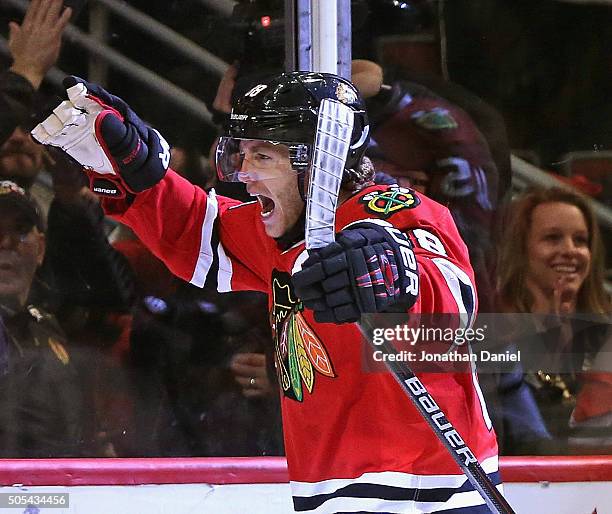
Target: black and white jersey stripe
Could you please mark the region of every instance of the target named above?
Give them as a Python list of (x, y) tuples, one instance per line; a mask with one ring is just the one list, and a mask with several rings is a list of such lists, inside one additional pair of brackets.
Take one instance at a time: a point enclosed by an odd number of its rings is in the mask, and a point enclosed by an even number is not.
[[(334, 479), (315, 483), (291, 482), (295, 512), (299, 513), (318, 514), (357, 513), (386, 513), (390, 514), (421, 513), (429, 513), (479, 505), (484, 503), (480, 495), (473, 487), (464, 475), (419, 475), (397, 472), (382, 472), (380, 473), (367, 473), (355, 479)], [(496, 456), (482, 462), (483, 468), (495, 485), (500, 487), (501, 481), (498, 471), (498, 460)]]
[(193, 274), (190, 282), (199, 287), (203, 287), (205, 283), (215, 288), (220, 292), (227, 292), (232, 291), (231, 282), (233, 274), (232, 263), (219, 239), (216, 227), (218, 216), (219, 207), (217, 198), (213, 189), (208, 194), (206, 210), (202, 228), (198, 257)]

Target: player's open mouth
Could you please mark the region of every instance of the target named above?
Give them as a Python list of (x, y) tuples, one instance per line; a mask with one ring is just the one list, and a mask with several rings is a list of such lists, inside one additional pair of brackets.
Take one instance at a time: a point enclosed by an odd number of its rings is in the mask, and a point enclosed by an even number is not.
[(264, 219), (268, 217), (274, 212), (275, 205), (274, 201), (270, 198), (261, 195), (257, 195), (257, 199), (261, 207), (261, 215)]

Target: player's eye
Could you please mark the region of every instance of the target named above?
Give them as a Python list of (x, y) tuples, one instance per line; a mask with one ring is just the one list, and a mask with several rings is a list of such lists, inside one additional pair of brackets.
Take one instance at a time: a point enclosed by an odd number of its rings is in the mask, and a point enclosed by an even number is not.
[(272, 156), (266, 153), (260, 152), (255, 152), (245, 159), (250, 162), (256, 166), (262, 168), (268, 168), (272, 166), (275, 160)]

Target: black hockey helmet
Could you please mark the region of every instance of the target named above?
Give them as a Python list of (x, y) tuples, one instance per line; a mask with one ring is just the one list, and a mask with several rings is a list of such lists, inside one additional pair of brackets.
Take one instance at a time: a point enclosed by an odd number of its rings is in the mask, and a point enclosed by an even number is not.
[(220, 138), (217, 148), (217, 171), (221, 180), (236, 181), (242, 164), (239, 147), (241, 140), (260, 140), (278, 144), (284, 144), (288, 147), (292, 168), (298, 173), (302, 173), (310, 166), (317, 129), (317, 120), (321, 101), (326, 98), (336, 100), (349, 106), (354, 114), (354, 125), (349, 153), (346, 160), (344, 181), (354, 180), (359, 173), (359, 166), (369, 142), (369, 128), (364, 101), (353, 84), (344, 78), (328, 73), (298, 71), (282, 74), (263, 80), (237, 100), (230, 116), (230, 121), (226, 136)]

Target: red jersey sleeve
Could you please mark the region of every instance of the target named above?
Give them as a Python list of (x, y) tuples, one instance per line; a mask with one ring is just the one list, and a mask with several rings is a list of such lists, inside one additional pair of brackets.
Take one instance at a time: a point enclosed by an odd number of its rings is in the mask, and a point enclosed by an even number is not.
[[(267, 278), (270, 274), (265, 257), (269, 244), (264, 231), (251, 211), (257, 207), (255, 203), (243, 204), (235, 200), (216, 195), (213, 190), (208, 194), (170, 169), (164, 178), (155, 186), (137, 195), (130, 207), (112, 200), (104, 200), (103, 205), (107, 214), (131, 227), (144, 244), (177, 276), (202, 288), (207, 280), (215, 280), (219, 291), (248, 290), (267, 291)], [(259, 251), (253, 252), (256, 247)]]

